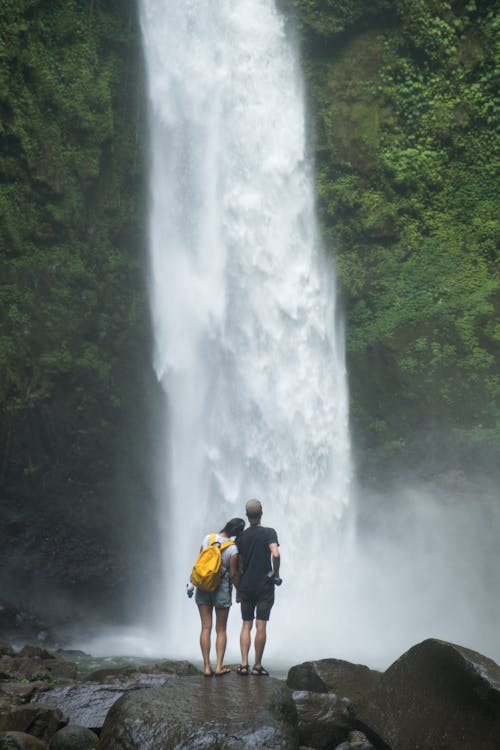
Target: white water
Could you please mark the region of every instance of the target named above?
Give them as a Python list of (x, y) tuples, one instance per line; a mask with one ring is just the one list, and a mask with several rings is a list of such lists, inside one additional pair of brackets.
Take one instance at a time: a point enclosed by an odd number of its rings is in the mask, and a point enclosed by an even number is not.
[[(500, 597), (497, 570), (500, 521), (497, 493), (481, 504), (408, 485), (380, 498), (364, 490), (364, 522), (357, 538), (351, 533), (352, 499), (343, 339), (335, 320), (335, 284), (316, 232), (312, 182), (305, 144), (303, 95), (295, 51), (271, 0), (141, 0), (141, 16), (148, 75), (151, 133), (150, 291), (156, 340), (155, 369), (166, 395), (164, 460), (159, 485), (159, 522), (164, 552), (163, 577), (153, 595), (160, 604), (155, 634), (150, 629), (100, 634), (98, 641), (81, 647), (92, 652), (182, 656), (199, 661), (197, 609), (185, 595), (185, 586), (203, 533), (221, 528), (231, 516), (243, 516), (245, 500), (256, 495), (264, 502), (264, 523), (277, 528), (281, 544), (284, 585), (277, 592), (266, 649), (266, 663), (290, 666), (306, 658), (339, 657), (383, 668), (416, 642), (432, 636), (454, 641), (499, 658)], [(227, 661), (238, 660), (239, 611), (231, 612)]]
[[(165, 557), (164, 605), (160, 614), (160, 643), (169, 655), (197, 655), (198, 612), (183, 593), (203, 533), (220, 529), (230, 517), (244, 515), (244, 501), (253, 496), (263, 500), (264, 524), (276, 527), (281, 542), (283, 585), (273, 615), (280, 640), (267, 646), (275, 659), (286, 656), (290, 645), (304, 642), (303, 631), (314, 632), (314, 623), (331, 626), (330, 607), (319, 613), (324, 597), (311, 596), (312, 590), (320, 587), (322, 570), (332, 586), (332, 573), (317, 565), (322, 547), (331, 547), (340, 518), (349, 502), (350, 468), (346, 381), (342, 336), (335, 321), (335, 290), (331, 266), (325, 261), (316, 228), (311, 168), (306, 151), (302, 84), (294, 46), (285, 32), (284, 21), (270, 0), (141, 0), (141, 16), (149, 89), (151, 136), (150, 292), (155, 335), (155, 370), (167, 396), (164, 472), (160, 482), (160, 519)], [(237, 608), (229, 618), (239, 625)], [(329, 643), (321, 627), (317, 636)]]

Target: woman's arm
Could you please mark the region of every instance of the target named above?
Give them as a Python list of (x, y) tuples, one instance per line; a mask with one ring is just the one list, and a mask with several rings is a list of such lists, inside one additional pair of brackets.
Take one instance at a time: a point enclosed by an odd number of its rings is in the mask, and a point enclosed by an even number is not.
[(231, 581), (236, 589), (237, 599), (238, 597), (240, 576), (239, 565), (239, 554), (235, 554), (231, 556), (229, 566), (229, 573)]

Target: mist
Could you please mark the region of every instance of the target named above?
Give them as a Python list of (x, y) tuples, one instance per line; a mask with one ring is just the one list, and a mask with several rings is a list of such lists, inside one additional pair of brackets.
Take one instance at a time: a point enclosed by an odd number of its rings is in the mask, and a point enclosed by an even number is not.
[(336, 600), (342, 611), (334, 614), (335, 624), (332, 635), (332, 649), (336, 655), (384, 669), (410, 646), (428, 637), (435, 637), (464, 645), (498, 660), (500, 656), (498, 624), (500, 618), (499, 549), (500, 513), (497, 488), (475, 487), (459, 479), (448, 487), (430, 483), (420, 484), (401, 484), (384, 492), (361, 488), (358, 493), (354, 534), (355, 542), (350, 549), (343, 548), (340, 580)]

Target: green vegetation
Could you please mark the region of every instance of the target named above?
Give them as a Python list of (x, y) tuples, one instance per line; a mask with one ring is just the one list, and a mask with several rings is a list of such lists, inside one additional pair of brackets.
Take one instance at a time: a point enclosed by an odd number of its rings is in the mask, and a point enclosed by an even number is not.
[(436, 457), (436, 466), (454, 456), (461, 465), (477, 465), (500, 454), (500, 327), (498, 167), (498, 65), (499, 13), (489, 2), (417, 0), (347, 3), (334, 0), (290, 0), (301, 24), (315, 133), (319, 211), (327, 244), (335, 258), (347, 320), (347, 341), (353, 425), (364, 471), (374, 474), (391, 466), (426, 463), (432, 469), (429, 455)]
[[(79, 526), (110, 552), (106, 517), (126, 516), (127, 493), (115, 505), (117, 467), (121, 467), (130, 502), (135, 502), (144, 488), (134, 472), (140, 447), (139, 424), (145, 419), (143, 398), (144, 362), (149, 360), (150, 337), (143, 274), (142, 138), (144, 107), (139, 97), (141, 69), (135, 5), (127, 0), (3, 0), (0, 7), (0, 306), (0, 478), (5, 517), (16, 517), (15, 509), (24, 504), (25, 522), (29, 527), (31, 512), (44, 515), (47, 536)], [(39, 531), (33, 545), (40, 549)], [(68, 577), (75, 576), (69, 564)]]
[[(151, 493), (140, 459), (151, 452), (154, 416), (147, 409), (146, 391), (155, 386), (144, 363), (150, 361), (150, 336), (144, 281), (143, 135), (145, 106), (141, 99), (141, 59), (135, 2), (123, 0), (2, 0), (0, 7), (0, 487), (4, 535), (0, 532), (0, 585), (19, 572), (27, 559), (22, 586), (30, 584), (37, 568), (72, 587), (120, 586), (128, 574), (124, 566), (140, 568)], [(318, 207), (326, 243), (337, 269), (346, 318), (351, 411), (359, 462), (366, 478), (401, 466), (444, 466), (447, 460), (477, 467), (500, 451), (500, 304), (498, 238), (498, 7), (487, 0), (279, 0), (282, 7), (296, 16), (302, 37), (316, 154)], [(132, 543), (126, 539), (127, 515), (142, 519)]]

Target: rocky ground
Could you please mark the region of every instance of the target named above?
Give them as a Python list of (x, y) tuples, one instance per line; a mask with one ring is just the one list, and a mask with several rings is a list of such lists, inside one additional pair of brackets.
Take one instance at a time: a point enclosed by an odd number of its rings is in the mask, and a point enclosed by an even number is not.
[(438, 750), (497, 750), (500, 745), (500, 667), (482, 654), (432, 638), (411, 648), (382, 674), (359, 665), (332, 658), (299, 664), (290, 668), (286, 681), (267, 677), (239, 676), (235, 671), (221, 678), (205, 678), (190, 662), (164, 660), (154, 664), (102, 669), (79, 678), (71, 652), (47, 650), (34, 644), (16, 650), (8, 643), (0, 641), (0, 750), (210, 750), (254, 750), (264, 747), (273, 750)]

